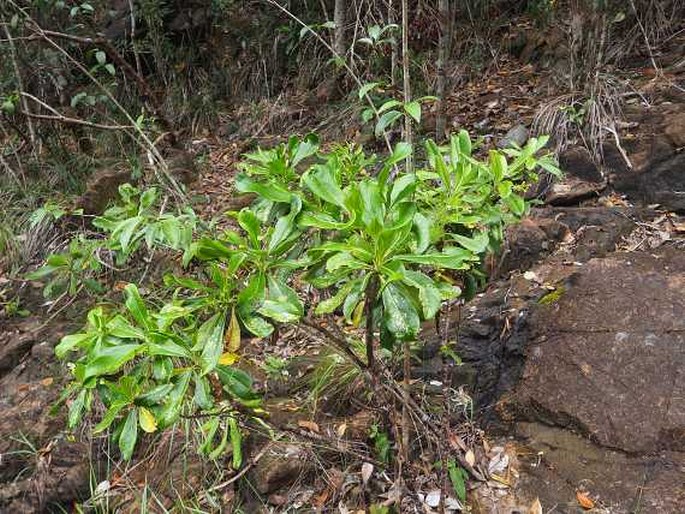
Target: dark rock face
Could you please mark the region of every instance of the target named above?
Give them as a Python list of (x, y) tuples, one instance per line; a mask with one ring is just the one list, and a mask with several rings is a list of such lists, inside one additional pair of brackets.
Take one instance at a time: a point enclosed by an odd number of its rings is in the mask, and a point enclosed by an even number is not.
[(679, 153), (651, 166), (642, 173), (622, 177), (615, 185), (616, 189), (645, 204), (659, 204), (669, 210), (680, 213), (685, 213), (685, 153)]
[(598, 196), (606, 187), (607, 183), (602, 172), (593, 159), (588, 150), (582, 147), (571, 147), (563, 152), (559, 157), (559, 165), (565, 175), (561, 181), (553, 183), (545, 195), (545, 202), (550, 205), (561, 206), (575, 205), (584, 200)]
[(556, 302), (535, 309), (530, 321), (532, 342), (526, 349), (527, 359), (522, 378), (511, 399), (518, 416), (578, 430), (600, 445), (632, 453), (648, 453), (664, 450), (685, 450), (685, 315), (685, 255), (672, 251), (655, 256), (640, 253), (615, 255), (609, 258), (592, 260), (566, 282), (570, 284)]
[(609, 151), (604, 153), (610, 157), (607, 162), (611, 178), (611, 183), (616, 191), (626, 194), (631, 200), (647, 204), (660, 204), (663, 208), (681, 213), (685, 212), (685, 155), (682, 150), (685, 146), (685, 109), (682, 103), (673, 104), (666, 103), (650, 108), (634, 108), (626, 113), (629, 121), (640, 126), (642, 134), (639, 139), (625, 141), (625, 152), (632, 165), (630, 169), (616, 157), (616, 145), (609, 145)]
[(64, 409), (57, 415), (50, 414), (51, 408), (58, 399), (64, 380), (59, 376), (64, 372), (54, 359), (52, 348), (61, 335), (61, 329), (53, 326), (49, 332), (33, 319), (19, 324), (14, 328), (4, 327), (0, 339), (0, 398), (0, 485), (0, 512), (26, 513), (59, 511), (57, 505), (67, 505), (75, 500), (89, 496), (91, 464), (88, 459), (88, 448), (82, 443), (68, 441), (63, 432), (65, 425)]

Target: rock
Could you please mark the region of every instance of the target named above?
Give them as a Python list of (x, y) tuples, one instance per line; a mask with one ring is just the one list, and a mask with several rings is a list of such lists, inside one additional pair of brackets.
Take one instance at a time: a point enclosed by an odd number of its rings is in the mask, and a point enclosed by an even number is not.
[(270, 447), (249, 473), (249, 477), (253, 485), (261, 494), (270, 495), (293, 483), (302, 477), (314, 471), (315, 465), (309, 450), (300, 444), (276, 443)]
[(501, 140), (497, 142), (497, 147), (502, 149), (510, 147), (515, 145), (520, 147), (524, 145), (528, 139), (529, 135), (529, 131), (524, 125), (520, 124), (510, 129)]
[(598, 196), (607, 186), (607, 182), (588, 150), (582, 147), (572, 147), (562, 152), (559, 158), (560, 168), (565, 174), (561, 181), (553, 181), (545, 193), (544, 200), (549, 205), (561, 206), (576, 205), (584, 200)]
[(566, 174), (588, 182), (601, 183), (605, 178), (589, 152), (585, 147), (575, 147), (571, 147), (563, 151), (559, 156), (559, 165), (561, 170)]
[(563, 181), (553, 183), (545, 194), (545, 204), (556, 206), (563, 206), (576, 205), (585, 200), (598, 197), (601, 192), (606, 188), (608, 182), (604, 181), (599, 183), (590, 182), (573, 177), (566, 177)]
[(522, 377), (511, 398), (504, 403), (520, 418), (535, 420), (575, 430), (603, 446), (631, 453), (643, 454), (667, 450), (685, 450), (685, 283), (685, 255), (671, 249), (656, 255), (641, 253), (618, 254), (604, 259), (594, 259), (569, 278), (557, 298), (536, 307), (529, 321), (529, 328), (533, 343), (524, 350), (527, 357)]
[(519, 224), (511, 227), (507, 230), (505, 250), (494, 269), (489, 270), (490, 275), (500, 276), (514, 270), (526, 270), (547, 253), (554, 249), (557, 243), (562, 240), (569, 229), (552, 217), (538, 216), (536, 211), (531, 218), (526, 218)]
[(629, 198), (647, 204), (660, 204), (663, 208), (680, 213), (685, 213), (685, 153), (678, 153), (640, 173), (622, 176), (616, 180), (614, 186), (617, 191), (627, 194)]
[(685, 112), (679, 112), (674, 115), (669, 117), (666, 125), (664, 129), (664, 134), (670, 141), (675, 148), (678, 149), (685, 147)]
[(525, 441), (525, 446), (518, 451), (521, 458), (518, 470), (520, 476), (517, 494), (527, 497), (534, 495), (539, 497), (543, 506), (557, 505), (557, 511), (572, 513), (581, 512), (576, 497), (576, 490), (585, 486), (591, 495), (599, 499), (606, 510), (600, 512), (621, 513), (635, 512), (634, 505), (640, 505), (643, 512), (666, 513), (682, 512), (685, 504), (685, 491), (682, 486), (682, 470), (685, 463), (685, 454), (667, 453), (645, 457), (633, 457), (622, 452), (596, 446), (586, 439), (569, 431), (536, 423), (518, 423), (516, 429), (519, 437)]

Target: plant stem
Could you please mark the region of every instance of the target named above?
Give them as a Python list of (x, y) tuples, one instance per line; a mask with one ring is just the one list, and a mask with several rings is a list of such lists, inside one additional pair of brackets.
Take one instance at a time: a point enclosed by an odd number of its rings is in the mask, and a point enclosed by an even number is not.
[(444, 99), (446, 88), (446, 68), (447, 62), (450, 52), (451, 38), (452, 34), (451, 29), (451, 25), (450, 0), (439, 0), (439, 15), (440, 33), (438, 47), (436, 91), (437, 100), (436, 131), (435, 137), (437, 141), (442, 141), (445, 137), (446, 128), (445, 107)]
[[(408, 19), (408, 0), (402, 0), (401, 4), (402, 8), (402, 56), (403, 78), (403, 94), (404, 104), (407, 105), (411, 100), (410, 62), (409, 52)], [(405, 115), (404, 139), (409, 145), (413, 145), (412, 130), (412, 121), (411, 117)], [(413, 170), (411, 154), (406, 161), (406, 172), (411, 174)]]
[(402, 449), (402, 460), (409, 463), (410, 432), (410, 428), (408, 406), (410, 398), (411, 359), (411, 355), (410, 342), (407, 340), (403, 342), (403, 402), (401, 426), (402, 440), (401, 451)]
[(373, 312), (379, 290), (379, 282), (378, 278), (375, 274), (371, 276), (365, 292), (365, 298), (364, 313), (366, 317), (365, 338), (367, 365), (372, 374), (376, 369), (376, 365), (374, 351), (374, 323)]

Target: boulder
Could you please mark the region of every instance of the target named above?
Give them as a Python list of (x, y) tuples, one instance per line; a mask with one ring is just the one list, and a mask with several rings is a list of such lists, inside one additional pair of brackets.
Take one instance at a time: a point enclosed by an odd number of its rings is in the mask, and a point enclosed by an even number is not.
[(571, 147), (563, 152), (559, 157), (560, 168), (565, 174), (563, 179), (552, 183), (545, 195), (545, 202), (550, 205), (564, 206), (577, 204), (584, 200), (599, 196), (599, 193), (605, 189), (607, 184), (603, 174), (595, 162), (588, 150), (582, 147)]
[(511, 396), (503, 404), (504, 410), (513, 409), (515, 417), (571, 428), (603, 446), (634, 454), (645, 454), (666, 450), (685, 451), (685, 308), (685, 254), (671, 249), (655, 255), (644, 253), (615, 254), (603, 259), (594, 259), (568, 278), (548, 301), (543, 300), (534, 308), (528, 324), (531, 340), (525, 351), (527, 357), (521, 379)]

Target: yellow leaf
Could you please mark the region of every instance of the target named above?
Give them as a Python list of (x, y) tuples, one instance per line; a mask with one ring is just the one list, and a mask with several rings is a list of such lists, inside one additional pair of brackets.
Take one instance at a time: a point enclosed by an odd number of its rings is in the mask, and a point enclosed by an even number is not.
[(539, 498), (535, 498), (528, 510), (528, 514), (543, 514), (543, 510)]
[(297, 423), (299, 427), (303, 428), (315, 433), (319, 433), (320, 429), (318, 424), (312, 421), (303, 420), (299, 420)]
[(594, 501), (590, 498), (588, 494), (580, 491), (576, 491), (576, 498), (580, 506), (584, 509), (588, 510), (593, 509), (595, 505)]
[(231, 320), (228, 328), (225, 335), (225, 350), (228, 352), (234, 353), (240, 348), (241, 340), (241, 335), (239, 323), (237, 317), (235, 313), (235, 309), (232, 309), (231, 316)]
[(336, 428), (336, 432), (338, 436), (338, 437), (342, 438), (344, 436), (347, 429), (347, 425), (346, 423), (342, 423)]
[(465, 456), (465, 460), (469, 465), (473, 467), (475, 464), (475, 460), (476, 460), (474, 452), (470, 449), (466, 452)]
[(229, 352), (224, 352), (220, 357), (218, 361), (218, 364), (223, 365), (231, 365), (238, 361), (239, 357), (237, 354)]
[(359, 303), (353, 311), (352, 320), (353, 325), (357, 328), (360, 325), (364, 311), (364, 302), (359, 302)]
[(139, 422), (140, 426), (144, 431), (148, 433), (154, 433), (157, 429), (157, 422), (154, 416), (151, 411), (144, 407), (139, 407)]

